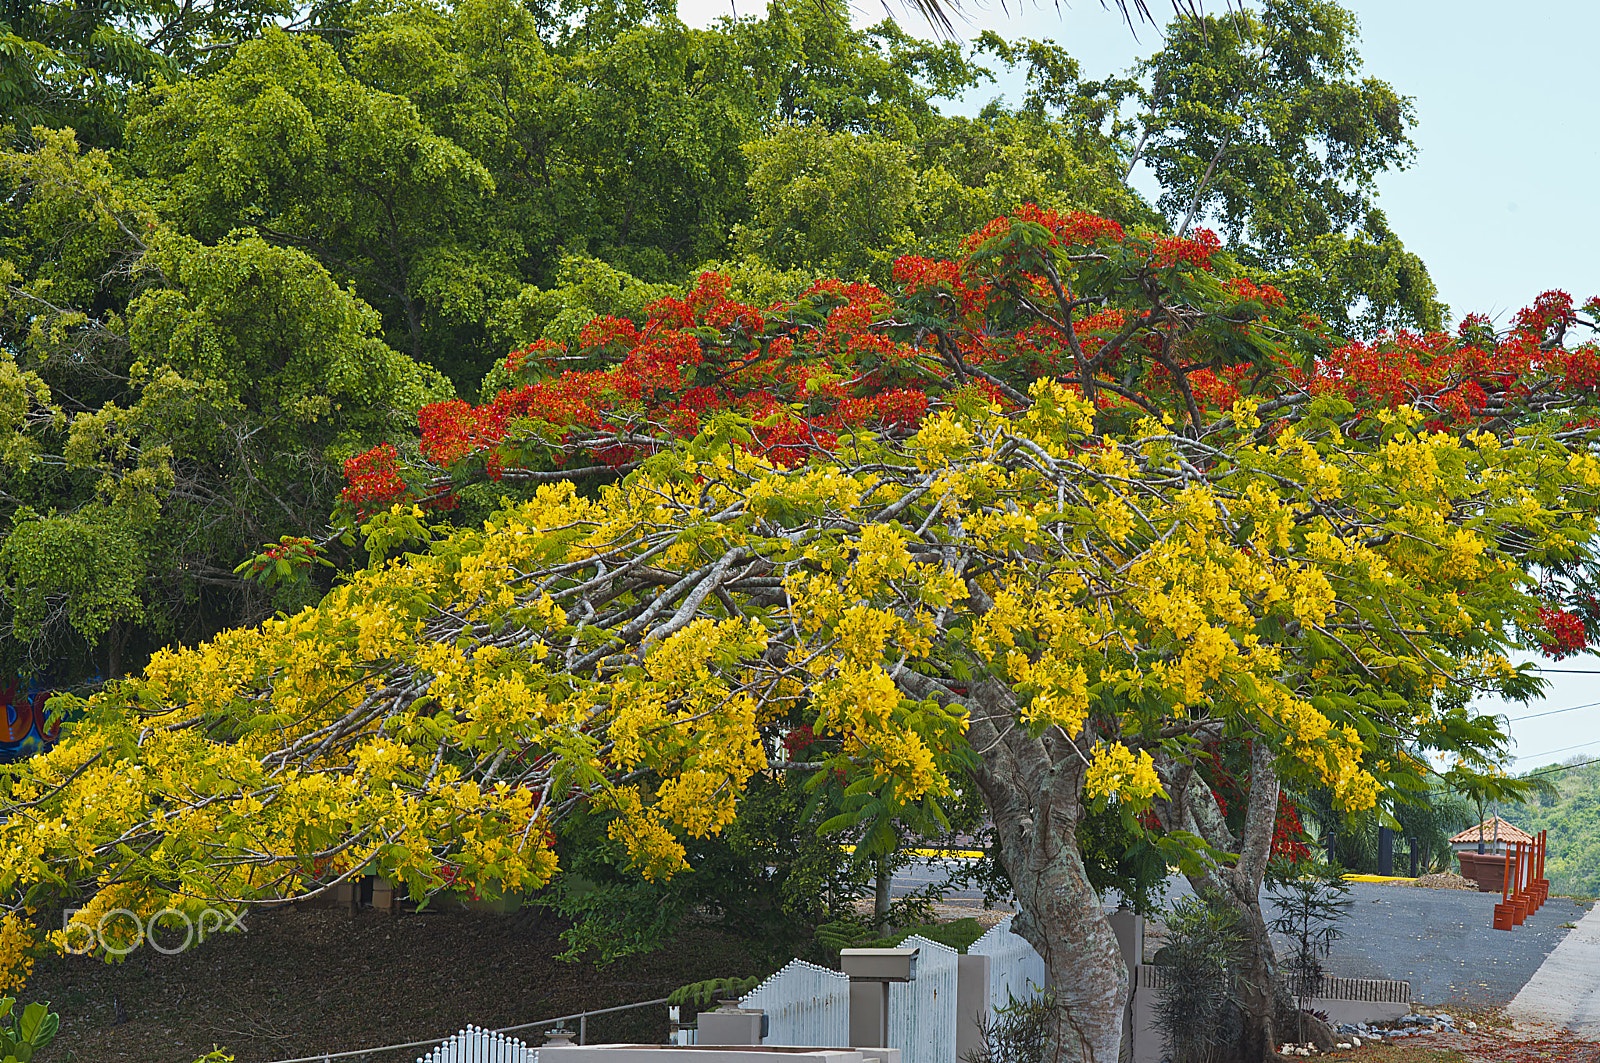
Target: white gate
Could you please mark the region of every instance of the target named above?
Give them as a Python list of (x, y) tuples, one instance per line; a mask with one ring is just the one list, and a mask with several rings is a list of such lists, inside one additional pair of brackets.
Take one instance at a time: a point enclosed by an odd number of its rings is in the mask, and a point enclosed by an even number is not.
[(469, 1025), (418, 1059), (417, 1063), (536, 1063), (538, 1053), (520, 1040)]
[(761, 1008), (768, 1018), (767, 1044), (815, 1047), (846, 1047), (849, 1043), (849, 1016), (850, 994), (848, 977), (840, 972), (796, 959), (767, 979), (740, 1001), (744, 1008)]
[(913, 934), (901, 943), (901, 947), (919, 949), (914, 982), (890, 984), (888, 1024), (888, 1046), (901, 1049), (903, 1063), (956, 1063), (957, 995), (959, 954), (952, 948)]
[(1027, 941), (1011, 931), (1012, 917), (1008, 916), (978, 939), (968, 950), (968, 955), (984, 955), (990, 957), (990, 1004), (993, 1009), (1005, 1008), (1011, 999), (1028, 1000), (1050, 986), (1050, 977), (1044, 961)]

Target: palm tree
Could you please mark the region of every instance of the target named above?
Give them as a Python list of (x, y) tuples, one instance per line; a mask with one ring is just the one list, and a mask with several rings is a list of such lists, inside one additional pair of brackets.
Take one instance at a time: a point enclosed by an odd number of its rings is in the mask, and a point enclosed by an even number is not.
[[(904, 0), (920, 14), (941, 34), (953, 36), (955, 27), (951, 16), (962, 16), (961, 0)], [(1132, 31), (1139, 24), (1159, 25), (1145, 0), (1112, 0)], [(1169, 0), (1178, 18), (1191, 20), (1201, 25), (1204, 12), (1203, 0)], [(1101, 0), (1102, 8), (1111, 9), (1112, 3)], [(1225, 6), (1231, 8), (1233, 0), (1225, 0)], [(1061, 4), (1057, 1), (1058, 11)]]

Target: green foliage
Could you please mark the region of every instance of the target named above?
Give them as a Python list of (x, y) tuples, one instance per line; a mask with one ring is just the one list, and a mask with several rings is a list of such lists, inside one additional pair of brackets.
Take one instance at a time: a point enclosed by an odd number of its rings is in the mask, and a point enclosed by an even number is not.
[(1320, 862), (1307, 862), (1275, 868), (1268, 881), (1268, 891), (1275, 901), (1278, 914), (1268, 925), (1273, 932), (1288, 937), (1294, 949), (1282, 962), (1289, 992), (1303, 1003), (1320, 993), (1324, 976), (1321, 960), (1330, 953), (1334, 944), (1343, 934), (1342, 921), (1348, 917), (1352, 902), (1341, 868)]
[(827, 953), (836, 956), (842, 949), (856, 947), (870, 936), (870, 928), (866, 920), (852, 915), (819, 925), (815, 932), (815, 941)]
[(234, 569), (234, 573), (271, 586), (286, 581), (307, 579), (313, 566), (333, 567), (315, 542), (307, 538), (285, 535), (275, 544), (267, 544), (259, 555), (243, 562)]
[(1040, 113), (1007, 113), (993, 105), (976, 119), (954, 117), (924, 132), (915, 143), (913, 165), (918, 175), (910, 221), (918, 251), (953, 256), (962, 237), (1022, 203), (1031, 202), (1047, 209), (1092, 211), (1138, 229), (1160, 227), (1160, 216), (1122, 181), (1126, 168), (1122, 145), (1099, 131)]
[(868, 889), (866, 873), (835, 840), (818, 836), (815, 821), (804, 816), (807, 800), (798, 782), (779, 774), (754, 776), (734, 823), (720, 835), (687, 840), (689, 869), (662, 883), (643, 880), (631, 872), (623, 844), (606, 834), (612, 816), (581, 811), (565, 822), (557, 839), (563, 873), (535, 900), (574, 922), (563, 935), (571, 956), (586, 955), (604, 963), (664, 946), (692, 909), (720, 918), (724, 927), (742, 936), (759, 960), (774, 966), (809, 950), (814, 927), (850, 914), (853, 901)]
[(1416, 152), (1408, 134), (1415, 121), (1412, 102), (1379, 79), (1360, 76), (1356, 17), (1331, 0), (1269, 0), (1260, 8), (1173, 23), (1165, 47), (1139, 67), (1150, 83), (1142, 124), (1147, 135), (1143, 156), (1162, 187), (1160, 206), (1173, 226), (1195, 209), (1197, 220), (1215, 219), (1241, 260), (1264, 271), (1301, 309), (1318, 313), (1338, 330), (1370, 332), (1400, 324), (1438, 329), (1443, 311), (1422, 261), (1405, 250), (1374, 203), (1376, 178), (1385, 170), (1404, 167)]
[(1554, 893), (1584, 897), (1600, 897), (1600, 759), (1580, 758), (1568, 762), (1573, 766), (1538, 777), (1553, 783), (1557, 795), (1521, 805), (1503, 807), (1500, 813), (1506, 820), (1529, 832), (1548, 831), (1545, 873)]
[(1228, 1027), (1238, 1025), (1234, 1018), (1240, 1007), (1236, 980), (1243, 942), (1237, 915), (1230, 906), (1186, 896), (1175, 901), (1165, 914), (1166, 944), (1156, 952), (1152, 962), (1167, 969), (1167, 983), (1154, 1005), (1157, 1022), (1165, 1034), (1172, 1063), (1209, 1063), (1226, 1040)]
[(887, 281), (894, 258), (907, 253), (953, 255), (966, 234), (1026, 201), (1059, 211), (1088, 210), (1140, 226), (1158, 226), (1160, 217), (1123, 183), (1123, 166), (1113, 140), (1041, 114), (1008, 114), (992, 109), (977, 120), (953, 118), (921, 128), (915, 138), (901, 139), (807, 126), (786, 126), (767, 138), (744, 145), (752, 164), (750, 221), (737, 230), (738, 247), (782, 267)]
[[(1424, 874), (1438, 870), (1453, 869), (1453, 852), (1449, 840), (1453, 835), (1473, 823), (1471, 808), (1466, 800), (1439, 781), (1432, 781), (1425, 789), (1401, 795), (1394, 808), (1394, 816), (1400, 825), (1399, 834), (1418, 851), (1419, 872)], [(1376, 840), (1374, 836), (1373, 866), (1376, 870)]]
[(985, 933), (985, 929), (975, 918), (966, 917), (943, 923), (929, 923), (908, 927), (888, 936), (864, 939), (849, 947), (880, 948), (900, 947), (909, 936), (917, 935), (942, 944), (962, 954)]
[(257, 34), (268, 25), (291, 18), (297, 6), (284, 0), (233, 0), (225, 4), (170, 4), (152, 0), (130, 0), (116, 4), (86, 5), (60, 0), (19, 0), (0, 10), (0, 133), (8, 126), (23, 134), (34, 125), (75, 129), (85, 142), (103, 146), (115, 145), (122, 133), (129, 94), (159, 78), (172, 79), (202, 68), (219, 49)]
[(1334, 812), (1329, 792), (1314, 787), (1299, 797), (1307, 811), (1307, 825), (1320, 827), (1321, 839), (1314, 847), (1326, 853), (1326, 830), (1336, 830), (1335, 854), (1339, 867), (1371, 875), (1378, 872), (1379, 827), (1386, 825), (1395, 831), (1395, 872), (1408, 873), (1410, 848), (1417, 848), (1419, 875), (1456, 868), (1449, 837), (1475, 822), (1472, 804), (1440, 777), (1424, 779), (1420, 786), (1397, 789), (1394, 805), (1386, 812), (1375, 811), (1355, 817)]
[(19, 1063), (31, 1063), (36, 1052), (50, 1043), (57, 1035), (60, 1024), (59, 1015), (49, 1011), (48, 1003), (31, 1002), (19, 1011), (14, 1011), (15, 997), (0, 998), (0, 1054), (7, 1060), (15, 1060)]
[(687, 1005), (702, 1011), (718, 1000), (739, 998), (755, 989), (762, 980), (758, 975), (745, 978), (728, 977), (701, 981), (682, 986), (670, 993), (667, 999), (669, 1005)]
[(11, 637), (27, 643), (53, 643), (66, 627), (92, 647), (118, 622), (143, 620), (145, 607), (139, 592), (145, 576), (145, 544), (118, 512), (93, 502), (77, 512), (45, 517), (25, 507), (12, 515), (12, 526), (0, 549), (0, 597), (11, 610)]
[(1114, 891), (1130, 907), (1144, 916), (1154, 915), (1159, 908), (1164, 888), (1173, 873), (1161, 851), (1120, 805), (1113, 804), (1089, 812), (1078, 826), (1079, 848), (1090, 883), (1103, 897)]
[(768, 6), (766, 18), (721, 22), (721, 29), (744, 64), (749, 96), (769, 129), (779, 125), (817, 126), (830, 132), (845, 131), (904, 139), (940, 122), (933, 100), (953, 97), (991, 77), (990, 72), (965, 58), (959, 45), (952, 41), (938, 43), (912, 38), (890, 20), (862, 31), (851, 27), (850, 8), (839, 0), (800, 2), (786, 0)]
[(398, 427), (398, 415), (450, 393), (444, 379), (378, 340), (378, 320), (369, 307), (339, 286), (313, 258), (298, 250), (273, 245), (250, 230), (229, 234), (212, 247), (177, 236), (154, 245), (149, 265), (162, 271), (170, 286), (145, 291), (130, 306), (129, 331), (136, 357), (132, 373), (173, 391), (171, 402), (184, 403), (190, 395), (210, 397), (261, 417), (274, 454), (288, 452), (308, 436), (335, 450), (349, 451)]
[[(564, 344), (574, 343), (590, 321), (599, 316), (626, 318), (642, 325), (646, 317), (646, 306), (664, 297), (681, 295), (682, 289), (676, 285), (646, 283), (590, 255), (566, 254), (561, 257), (552, 286), (544, 290), (530, 285), (500, 306), (490, 327), (510, 346), (520, 346), (541, 338)], [(501, 363), (497, 363), (482, 387), (485, 402), (510, 382)]]
[(140, 169), (168, 187), (168, 208), (198, 240), (214, 241), (247, 226), (331, 263), (384, 317), (385, 335), (418, 359), (436, 357), (442, 350), (424, 334), (420, 304), (429, 303), (449, 321), (473, 300), (455, 288), (484, 267), (480, 252), (463, 246), (458, 229), (474, 222), (472, 202), (494, 190), (493, 177), (460, 146), (430, 131), (411, 102), (367, 86), (348, 74), (330, 46), (271, 31), (239, 47), (228, 64), (214, 75), (161, 86), (137, 100), (128, 131), (131, 158)]
[(896, 141), (844, 132), (831, 133), (814, 125), (784, 128), (771, 137), (745, 146), (751, 161), (752, 219), (739, 233), (740, 249), (759, 254), (783, 268), (801, 267), (847, 277), (886, 276), (897, 250), (910, 242), (909, 216), (914, 199), (915, 180), (910, 149)]
[(1042, 1063), (1053, 1026), (1061, 1009), (1052, 991), (1046, 991), (1021, 1000), (1010, 997), (1007, 1005), (996, 1009), (993, 1015), (981, 1014), (978, 1019), (979, 1046), (962, 1059), (962, 1063)]
[(0, 184), (14, 209), (0, 218), (0, 512), (14, 530), (0, 550), (0, 603), (4, 610), (3, 666), (65, 685), (88, 676), (118, 676), (153, 648), (315, 601), (327, 582), (256, 586), (236, 567), (265, 543), (322, 526), (342, 484), (340, 459), (413, 428), (418, 407), (450, 394), (443, 378), (381, 342), (379, 316), (303, 250), (276, 245), (250, 229), (224, 234), (210, 245), (175, 231), (154, 212), (150, 186), (125, 176), (103, 151), (83, 151), (71, 134), (38, 130), (33, 150), (0, 153)]

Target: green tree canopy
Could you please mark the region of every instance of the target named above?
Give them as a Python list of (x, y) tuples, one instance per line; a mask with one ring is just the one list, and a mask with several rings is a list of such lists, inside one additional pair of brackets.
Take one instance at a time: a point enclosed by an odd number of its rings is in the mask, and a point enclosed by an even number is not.
[(1240, 260), (1260, 268), (1294, 300), (1347, 333), (1404, 325), (1437, 329), (1444, 309), (1420, 259), (1406, 251), (1375, 204), (1376, 179), (1388, 169), (1404, 167), (1414, 155), (1412, 102), (1379, 79), (1360, 76), (1356, 17), (1332, 0), (1268, 0), (1258, 12), (1249, 9), (1173, 23), (1166, 46), (1138, 68), (1150, 81), (1141, 116), (1143, 156), (1162, 188), (1159, 204), (1173, 226), (1190, 217), (1211, 220), (1225, 232)]
[(0, 591), (10, 622), (2, 648), (7, 666), (60, 681), (115, 675), (170, 639), (193, 640), (293, 601), (267, 598), (233, 576), (233, 568), (262, 542), (322, 525), (337, 493), (341, 459), (392, 436), (403, 439), (420, 406), (450, 393), (441, 377), (381, 343), (378, 316), (303, 251), (272, 244), (246, 229), (204, 245), (157, 220), (148, 187), (119, 177), (105, 152), (81, 150), (71, 135), (37, 129), (38, 150), (0, 155), (0, 177), (13, 204), (0, 246), (0, 318), (7, 346), (0, 368), (6, 414), (0, 421), (0, 499), (13, 526), (0, 557)]

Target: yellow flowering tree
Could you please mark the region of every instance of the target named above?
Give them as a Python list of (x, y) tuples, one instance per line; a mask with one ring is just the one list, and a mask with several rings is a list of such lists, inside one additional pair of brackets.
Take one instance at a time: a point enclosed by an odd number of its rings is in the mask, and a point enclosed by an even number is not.
[[(969, 394), (904, 440), (846, 438), (834, 460), (786, 470), (739, 449), (737, 424), (656, 456), (591, 499), (558, 482), (476, 528), (456, 530), (353, 576), (314, 609), (156, 657), (141, 677), (106, 688), (55, 748), (5, 777), (6, 961), (20, 960), (29, 900), (67, 886), (88, 897), (76, 921), (96, 927), (111, 910), (188, 912), (306, 895), (354, 873), (382, 871), (421, 897), (456, 880), (490, 892), (538, 886), (555, 871), (549, 826), (582, 800), (616, 811), (611, 829), (646, 876), (667, 876), (683, 865), (682, 836), (713, 833), (731, 821), (742, 786), (768, 762), (762, 722), (797, 711), (904, 801), (948, 791), (954, 770), (971, 769), (995, 820), (1023, 914), (1018, 927), (1050, 964), (1064, 1009), (1055, 1043), (1059, 1059), (1115, 1060), (1127, 977), (1074, 843), (1077, 821), (1095, 801), (1173, 816), (1163, 845), (1192, 858), (1220, 848), (1202, 802), (1183, 800), (1204, 738), (1252, 740), (1262, 788), (1285, 776), (1319, 779), (1351, 810), (1371, 807), (1387, 769), (1370, 758), (1400, 726), (1362, 693), (1471, 679), (1522, 602), (1523, 564), (1533, 551), (1585, 541), (1596, 477), (1549, 437), (1431, 434), (1406, 410), (1385, 420), (1379, 447), (1354, 447), (1308, 418), (1272, 439), (1224, 428), (1200, 440), (1149, 419), (1123, 439), (1095, 432), (1089, 406), (1067, 387), (1043, 380), (1026, 412), (1008, 418)], [(397, 508), (372, 527), (373, 538), (427, 534), (416, 513)], [(1241, 874), (1258, 859), (1247, 837)]]
[[(134, 928), (114, 911), (187, 913), (309, 896), (357, 874), (384, 873), (421, 898), (459, 883), (489, 894), (538, 887), (556, 871), (552, 829), (580, 804), (601, 810), (642, 875), (664, 878), (685, 866), (684, 839), (722, 830), (785, 726), (805, 722), (856, 792), (880, 794), (887, 814), (944, 796), (963, 774), (983, 793), (1022, 912), (1016, 925), (1050, 965), (1060, 1003), (1051, 1059), (1105, 1063), (1117, 1059), (1127, 974), (1086, 872), (1076, 832), (1090, 810), (1116, 808), (1131, 828), (1154, 817), (1162, 853), (1243, 915), (1252, 950), (1241, 1055), (1269, 1058), (1275, 1038), (1274, 961), (1257, 900), (1282, 782), (1327, 787), (1340, 809), (1364, 810), (1423, 771), (1406, 749), (1491, 745), (1496, 735), (1434, 693), (1519, 683), (1501, 652), (1538, 613), (1531, 569), (1580, 559), (1591, 537), (1600, 466), (1560, 417), (1441, 420), (1438, 391), (1363, 403), (1318, 377), (1340, 351), (1297, 365), (1270, 341), (1269, 290), (1215, 281), (1206, 242), (1129, 238), (1097, 218), (1014, 218), (977, 234), (964, 264), (910, 261), (901, 302), (864, 289), (826, 314), (784, 323), (845, 358), (876, 350), (901, 375), (944, 373), (913, 419), (847, 420), (859, 394), (836, 395), (838, 410), (711, 404), (688, 440), (640, 430), (651, 409), (600, 409), (625, 389), (760, 372), (779, 345), (749, 313), (680, 306), (673, 330), (648, 325), (618, 372), (573, 376), (544, 395), (583, 407), (572, 423), (534, 425), (538, 440), (618, 456), (628, 473), (582, 493), (557, 470), (527, 470), (536, 488), (472, 527), (434, 527), (408, 502), (376, 515), (364, 529), (373, 561), (309, 610), (155, 656), (143, 673), (78, 704), (54, 749), (1, 775), (0, 962), (20, 971), (36, 936), (28, 906), (67, 893), (84, 907), (52, 943), (67, 948), (97, 931), (115, 952)], [(1248, 746), (1252, 767), (1243, 829), (1232, 829), (1199, 770), (1218, 742)], [(512, 421), (452, 407), (463, 453), (488, 437), (495, 468), (520, 449)], [(728, 371), (705, 360), (734, 334), (744, 342)]]

